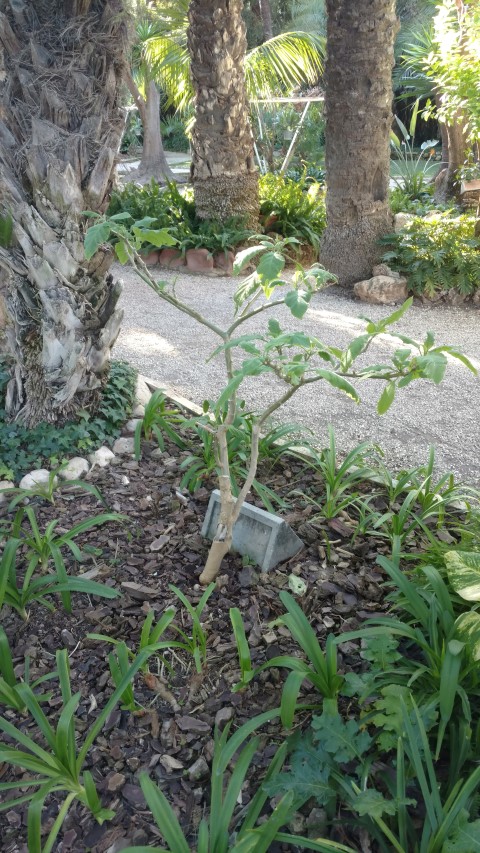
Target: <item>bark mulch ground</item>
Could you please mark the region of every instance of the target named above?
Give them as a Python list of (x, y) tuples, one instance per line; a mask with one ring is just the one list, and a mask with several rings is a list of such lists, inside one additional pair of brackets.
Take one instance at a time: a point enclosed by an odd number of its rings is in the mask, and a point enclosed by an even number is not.
[[(92, 772), (105, 807), (114, 809), (117, 816), (101, 827), (79, 803), (72, 806), (56, 845), (57, 853), (114, 853), (129, 844), (148, 845), (161, 842), (139, 786), (138, 774), (145, 770), (158, 782), (175, 809), (194, 846), (197, 826), (208, 807), (210, 762), (212, 755), (214, 726), (231, 720), (234, 729), (256, 714), (278, 707), (285, 673), (277, 669), (266, 670), (242, 692), (231, 692), (240, 674), (228, 608), (238, 607), (243, 615), (255, 666), (279, 654), (300, 654), (286, 629), (268, 624), (283, 612), (278, 591), (288, 588), (289, 574), (299, 575), (308, 585), (301, 602), (321, 640), (328, 633), (354, 629), (364, 619), (383, 608), (382, 573), (375, 564), (379, 543), (359, 538), (352, 547), (348, 518), (318, 523), (297, 499), (287, 519), (306, 544), (302, 553), (265, 575), (232, 554), (228, 556), (202, 619), (208, 636), (208, 664), (199, 678), (192, 660), (182, 653), (166, 652), (165, 657), (173, 672), (159, 659), (151, 658), (150, 668), (155, 677), (146, 683), (140, 673), (135, 680), (135, 696), (141, 709), (134, 714), (116, 707), (88, 756), (87, 766)], [(112, 510), (126, 514), (129, 522), (108, 524), (79, 538), (79, 544), (96, 549), (81, 569), (97, 568), (97, 579), (122, 591), (122, 596), (111, 601), (75, 595), (71, 617), (59, 607), (54, 613), (33, 605), (27, 623), (6, 609), (1, 618), (18, 664), (29, 654), (33, 677), (53, 668), (57, 648), (68, 648), (73, 689), (81, 691), (78, 732), (88, 728), (113, 691), (107, 661), (110, 645), (86, 638), (90, 631), (125, 640), (134, 650), (146, 614), (151, 607), (159, 617), (171, 603), (177, 608), (177, 617), (188, 630), (189, 619), (168, 587), (173, 582), (196, 604), (203, 592), (197, 581), (209, 547), (199, 534), (210, 492), (205, 486), (194, 497), (178, 494), (180, 460), (171, 448), (162, 453), (147, 444), (140, 462), (124, 457), (109, 469), (95, 469), (91, 478)], [(103, 510), (93, 495), (62, 488), (53, 506), (36, 500), (35, 507), (41, 529), (52, 518), (59, 518), (63, 530)], [(1, 853), (25, 853), (27, 805), (0, 814)], [(285, 736), (277, 719), (262, 728), (264, 748), (257, 754), (242, 805), (251, 798), (277, 745)], [(311, 472), (288, 460), (269, 472), (268, 484), (283, 496), (312, 482)], [(360, 665), (354, 645), (340, 648), (340, 665), (346, 670)], [(43, 824), (47, 832), (56, 816), (60, 799), (54, 794), (47, 800)], [(62, 704), (57, 692), (44, 709), (56, 721)], [(0, 782), (15, 779), (20, 772), (0, 764)], [(319, 699), (305, 691), (305, 701)], [(18, 724), (18, 714), (5, 713)], [(336, 840), (347, 842), (349, 838), (341, 833)], [(275, 844), (272, 851), (286, 848)]]

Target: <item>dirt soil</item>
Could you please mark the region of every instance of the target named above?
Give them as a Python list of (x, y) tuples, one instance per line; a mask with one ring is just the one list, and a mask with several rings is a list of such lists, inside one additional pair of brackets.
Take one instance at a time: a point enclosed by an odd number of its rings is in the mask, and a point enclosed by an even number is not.
[[(208, 664), (199, 678), (191, 660), (182, 653), (166, 653), (174, 675), (155, 657), (149, 666), (154, 676), (147, 685), (141, 674), (135, 679), (135, 695), (141, 710), (134, 714), (118, 708), (113, 712), (89, 754), (86, 767), (92, 771), (104, 806), (116, 810), (115, 818), (101, 827), (79, 803), (72, 806), (54, 850), (58, 853), (115, 853), (128, 845), (161, 843), (139, 786), (138, 774), (145, 769), (164, 791), (193, 842), (198, 824), (209, 805), (208, 773), (212, 755), (214, 726), (231, 720), (234, 729), (257, 713), (278, 707), (284, 674), (276, 669), (267, 670), (243, 692), (231, 692), (239, 676), (237, 655), (229, 618), (229, 607), (241, 608), (255, 666), (279, 654), (300, 653), (285, 628), (268, 626), (283, 611), (278, 592), (287, 588), (291, 572), (307, 582), (307, 594), (300, 600), (321, 640), (328, 632), (354, 629), (362, 620), (383, 609), (382, 575), (375, 563), (379, 543), (359, 538), (352, 547), (349, 516), (321, 524), (297, 503), (286, 518), (306, 544), (303, 552), (267, 575), (229, 555), (202, 618), (208, 637)], [(134, 649), (146, 614), (151, 607), (159, 617), (172, 602), (188, 631), (189, 622), (168, 586), (174, 582), (196, 603), (203, 592), (197, 582), (208, 548), (199, 533), (210, 491), (204, 487), (193, 497), (178, 495), (180, 457), (147, 445), (140, 463), (126, 456), (109, 469), (95, 469), (92, 477), (111, 509), (129, 515), (127, 524), (113, 523), (82, 536), (78, 543), (101, 549), (87, 559), (81, 570), (98, 568), (97, 579), (122, 591), (121, 597), (110, 601), (75, 595), (72, 616), (33, 605), (28, 623), (6, 609), (1, 619), (14, 651), (16, 666), (30, 654), (33, 677), (53, 668), (56, 648), (68, 648), (73, 691), (80, 690), (79, 739), (113, 691), (106, 658), (110, 648), (108, 644), (85, 638), (90, 631), (125, 640)], [(59, 531), (103, 510), (92, 495), (63, 488), (53, 506), (36, 501), (35, 508), (41, 527), (51, 518), (61, 518)], [(26, 853), (26, 806), (0, 813), (1, 853)], [(286, 736), (277, 719), (262, 728), (265, 746), (255, 757), (253, 772), (243, 793), (242, 806), (248, 802), (278, 743)], [(293, 461), (271, 471), (267, 482), (282, 496), (312, 483), (312, 475)], [(354, 644), (339, 648), (341, 668), (360, 667)], [(59, 795), (48, 798), (42, 824), (47, 833), (58, 810)], [(62, 702), (57, 691), (44, 710), (52, 720), (57, 720)], [(356, 842), (340, 821), (333, 837), (342, 843)], [(0, 782), (21, 777), (21, 772), (0, 764)], [(302, 819), (307, 833), (310, 805)], [(6, 716), (18, 724), (18, 714), (6, 711)], [(286, 849), (285, 845), (272, 845), (272, 852)], [(305, 693), (305, 701), (319, 699)], [(20, 725), (29, 730), (27, 717)], [(167, 688), (175, 699), (168, 702)]]

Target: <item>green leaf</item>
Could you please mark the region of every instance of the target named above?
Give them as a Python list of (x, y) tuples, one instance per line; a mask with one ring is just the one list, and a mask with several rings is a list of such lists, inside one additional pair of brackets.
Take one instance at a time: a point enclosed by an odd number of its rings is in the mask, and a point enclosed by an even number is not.
[(124, 265), (129, 262), (130, 258), (130, 254), (126, 244), (124, 241), (120, 241), (115, 244), (114, 249), (118, 259), (121, 264)]
[(455, 623), (456, 635), (465, 643), (467, 651), (475, 661), (480, 661), (480, 614), (473, 610), (469, 612), (461, 614), (457, 619)]
[(166, 229), (156, 230), (145, 230), (134, 227), (131, 229), (139, 239), (143, 241), (151, 244), (159, 248), (176, 245), (178, 241)]
[(307, 291), (291, 290), (286, 295), (284, 300), (285, 304), (290, 310), (293, 316), (298, 319), (302, 319), (309, 307), (311, 296)]
[(372, 789), (367, 789), (359, 792), (352, 801), (352, 808), (357, 812), (359, 816), (369, 816), (375, 820), (382, 817), (383, 814), (394, 815), (397, 810), (397, 806), (394, 800), (386, 800), (383, 796), (380, 791)]
[(472, 822), (468, 821), (468, 812), (464, 812), (461, 819), (450, 836), (445, 842), (442, 848), (442, 853), (480, 853), (480, 818)]
[(261, 245), (258, 245), (249, 247), (241, 251), (236, 255), (233, 266), (233, 272), (237, 274), (251, 261), (259, 254), (265, 250), (265, 246)]
[(445, 554), (445, 561), (448, 579), (454, 590), (464, 599), (468, 601), (480, 601), (480, 552), (454, 551), (450, 551)]
[(379, 415), (382, 415), (389, 409), (393, 402), (395, 395), (396, 387), (394, 382), (389, 382), (385, 387), (381, 395), (377, 404), (377, 411)]
[(109, 238), (111, 231), (110, 225), (106, 222), (100, 222), (90, 227), (85, 234), (84, 245), (85, 256), (87, 260), (90, 260), (96, 252)]
[(331, 385), (347, 394), (354, 402), (359, 403), (360, 399), (358, 394), (353, 386), (342, 376), (330, 371), (323, 369), (316, 370), (316, 375), (326, 380)]
[(259, 275), (268, 282), (270, 282), (277, 278), (285, 266), (285, 260), (283, 256), (277, 252), (270, 251), (265, 253), (260, 260), (256, 270), (258, 275)]

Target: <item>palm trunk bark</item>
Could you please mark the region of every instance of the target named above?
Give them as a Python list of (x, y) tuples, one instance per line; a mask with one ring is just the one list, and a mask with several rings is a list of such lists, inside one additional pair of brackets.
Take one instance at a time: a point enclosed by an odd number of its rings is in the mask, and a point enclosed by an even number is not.
[(222, 220), (235, 215), (245, 216), (250, 222), (258, 222), (258, 175), (254, 161), (253, 138), (250, 124), (244, 77), (244, 60), (246, 48), (245, 28), (242, 17), (242, 0), (191, 0), (189, 11), (188, 43), (191, 60), (191, 73), (195, 90), (195, 123), (192, 134), (192, 163), (191, 172), (197, 213), (201, 218)]
[(143, 98), (129, 70), (128, 70), (125, 77), (125, 81), (138, 109), (143, 128), (143, 147), (141, 160), (135, 177), (148, 178), (154, 178), (160, 183), (165, 180), (174, 181), (175, 177), (168, 163), (163, 146), (160, 125), (160, 94), (156, 84), (152, 79), (146, 82), (146, 99)]
[(272, 15), (271, 11), (270, 0), (259, 0), (260, 9), (262, 18), (263, 26), (264, 39), (266, 41), (273, 38), (273, 34)]
[(378, 260), (382, 250), (378, 245), (378, 238), (392, 230), (392, 219), (388, 198), (390, 157), (389, 136), (392, 119), (392, 94), (391, 73), (394, 62), (393, 44), (397, 26), (394, 0), (327, 0), (327, 57), (325, 79), (327, 206), (327, 227), (322, 239), (320, 256), (323, 265), (338, 276), (341, 284), (350, 285), (371, 275), (372, 267)]
[(456, 177), (456, 173), (464, 164), (469, 148), (468, 135), (463, 118), (459, 116), (458, 119), (447, 125), (441, 124), (443, 140), (443, 132), (445, 132), (447, 143), (447, 165), (437, 176), (435, 180), (435, 200), (441, 203), (445, 203), (450, 199), (460, 199), (460, 183)]
[(0, 331), (0, 349), (9, 357), (13, 376), (8, 384), (6, 406), (9, 417), (20, 417), (29, 427), (45, 421), (63, 422), (81, 408), (94, 409), (108, 373), (110, 354), (120, 327), (122, 312), (115, 308), (122, 288), (107, 274), (114, 254), (106, 245), (87, 263), (84, 256), (83, 237), (87, 221), (83, 215), (84, 210), (105, 210), (125, 120), (120, 98), (121, 83), (128, 46), (128, 28), (122, 0), (0, 0), (0, 216), (13, 216), (12, 244), (0, 249), (0, 317), (4, 315), (4, 327)]

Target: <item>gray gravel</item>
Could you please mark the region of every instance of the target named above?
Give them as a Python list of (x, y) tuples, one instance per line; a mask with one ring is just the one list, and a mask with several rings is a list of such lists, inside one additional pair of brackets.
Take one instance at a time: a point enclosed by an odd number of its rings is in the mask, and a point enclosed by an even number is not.
[[(377, 444), (384, 450), (387, 463), (397, 470), (426, 462), (429, 445), (435, 445), (438, 473), (452, 471), (471, 484), (480, 485), (480, 439), (478, 423), (480, 404), (480, 382), (462, 365), (453, 361), (442, 384), (438, 387), (427, 381), (415, 382), (399, 393), (388, 413), (381, 417), (376, 414), (376, 403), (383, 384), (376, 381), (364, 382), (358, 389), (362, 399), (360, 406), (323, 382), (304, 388), (282, 409), (282, 420), (295, 421), (308, 426), (324, 446), (328, 424), (334, 425), (339, 452), (346, 452), (364, 439)], [(130, 270), (119, 268), (115, 271), (125, 284), (122, 302), (126, 317), (113, 355), (131, 362), (143, 373), (198, 403), (215, 398), (225, 385), (222, 357), (206, 361), (218, 342), (211, 332), (164, 303)], [(311, 307), (303, 321), (295, 320), (285, 308), (274, 309), (271, 314), (287, 329), (301, 328), (330, 344), (343, 347), (365, 326), (359, 315), (379, 319), (390, 312), (389, 308), (362, 304), (337, 287), (314, 296)], [(433, 330), (436, 342), (456, 345), (480, 367), (479, 315), (477, 309), (414, 306), (395, 328), (417, 340), (422, 340), (427, 330)], [(238, 285), (238, 279), (177, 275), (176, 294), (221, 326), (225, 326), (232, 315), (232, 295)], [(278, 387), (275, 378), (264, 376), (247, 382), (242, 393), (250, 408), (257, 409), (273, 398)], [(383, 339), (371, 348), (369, 357), (377, 363), (392, 351), (392, 340)], [(265, 328), (266, 315), (250, 322), (248, 330)], [(158, 269), (158, 277), (172, 280), (174, 275)]]

